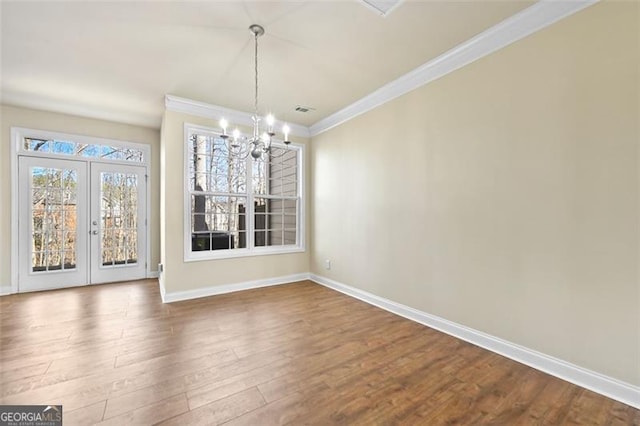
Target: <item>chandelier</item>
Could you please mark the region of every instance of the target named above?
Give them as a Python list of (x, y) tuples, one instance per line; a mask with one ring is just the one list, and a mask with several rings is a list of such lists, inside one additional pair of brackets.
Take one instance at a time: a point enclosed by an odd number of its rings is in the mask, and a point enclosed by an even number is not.
[[(260, 125), (261, 119), (258, 108), (258, 38), (265, 33), (264, 28), (258, 24), (253, 24), (248, 28), (254, 37), (254, 63), (255, 81), (254, 112), (252, 116), (253, 126), (252, 137), (242, 135), (237, 127), (233, 131), (231, 135), (226, 132), (229, 125), (228, 121), (223, 117), (219, 123), (223, 133), (220, 137), (225, 140), (227, 145), (229, 154), (234, 157), (246, 158), (249, 154), (255, 159), (260, 159), (263, 154), (268, 154), (273, 157), (272, 151), (272, 138), (277, 134), (274, 132), (275, 118), (272, 114), (268, 114), (265, 118), (266, 124), (266, 129), (262, 130)], [(285, 123), (282, 128), (284, 145), (290, 145), (289, 137), (290, 127)]]

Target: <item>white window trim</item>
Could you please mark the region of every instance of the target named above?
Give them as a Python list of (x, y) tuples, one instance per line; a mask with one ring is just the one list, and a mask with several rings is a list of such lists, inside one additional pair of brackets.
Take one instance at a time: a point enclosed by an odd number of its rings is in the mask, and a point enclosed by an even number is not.
[[(184, 122), (183, 150), (184, 154), (183, 165), (183, 179), (184, 197), (183, 212), (184, 216), (183, 225), (183, 241), (184, 261), (188, 262), (246, 257), (283, 254), (301, 253), (306, 251), (306, 243), (305, 239), (306, 229), (305, 219), (306, 215), (305, 176), (305, 145), (291, 142), (288, 146), (299, 150), (298, 172), (298, 216), (296, 233), (297, 241), (296, 245), (281, 246), (253, 247), (254, 231), (253, 218), (247, 215), (247, 248), (203, 251), (195, 252), (191, 251), (191, 194), (188, 188), (189, 182), (189, 151), (188, 146), (190, 133), (193, 132), (214, 137), (223, 134), (221, 129), (202, 126)], [(248, 204), (256, 195), (248, 192), (252, 189), (248, 186), (247, 191)], [(272, 144), (277, 147), (285, 147), (282, 141), (274, 140)], [(247, 181), (251, 180), (247, 176)]]
[[(150, 271), (151, 259), (151, 223), (150, 219), (151, 205), (151, 186), (152, 182), (150, 172), (151, 150), (150, 145), (118, 140), (36, 129), (17, 127), (11, 127), (11, 263), (11, 294), (18, 294), (19, 270), (18, 247), (19, 212), (18, 199), (19, 188), (18, 175), (18, 160), (20, 156), (56, 158), (78, 161), (134, 165), (144, 167), (147, 178), (146, 191), (146, 211), (145, 215), (146, 227), (146, 272), (147, 278), (152, 278), (154, 274)], [(25, 150), (23, 143), (25, 138), (51, 139), (66, 140), (88, 144), (108, 145), (125, 148), (134, 148), (143, 151), (143, 161), (139, 162), (67, 155)]]

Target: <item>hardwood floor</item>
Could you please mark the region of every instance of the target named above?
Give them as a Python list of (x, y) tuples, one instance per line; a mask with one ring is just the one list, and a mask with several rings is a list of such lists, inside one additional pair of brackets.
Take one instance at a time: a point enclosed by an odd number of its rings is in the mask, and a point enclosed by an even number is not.
[(0, 297), (0, 404), (63, 404), (64, 425), (191, 424), (265, 425), (278, 424), (437, 425), (441, 424), (550, 425), (573, 424), (598, 425), (640, 425), (640, 411), (310, 282), (303, 282), (165, 305), (161, 303), (156, 280), (142, 281)]

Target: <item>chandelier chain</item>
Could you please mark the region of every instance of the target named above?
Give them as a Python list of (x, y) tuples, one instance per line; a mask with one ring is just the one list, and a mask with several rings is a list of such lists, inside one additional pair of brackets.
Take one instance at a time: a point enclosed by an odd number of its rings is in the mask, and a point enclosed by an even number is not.
[(254, 62), (255, 80), (255, 98), (254, 107), (256, 118), (258, 115), (258, 36), (257, 32), (254, 36), (255, 40)]

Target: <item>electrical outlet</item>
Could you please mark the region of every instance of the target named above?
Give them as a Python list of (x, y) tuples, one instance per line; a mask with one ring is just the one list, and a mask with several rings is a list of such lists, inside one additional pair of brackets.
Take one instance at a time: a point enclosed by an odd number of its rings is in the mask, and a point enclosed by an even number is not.
[(327, 270), (331, 270), (331, 260), (327, 259), (325, 261), (325, 269)]

